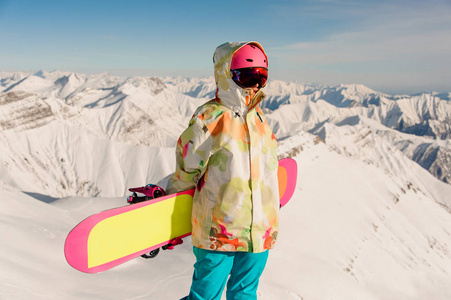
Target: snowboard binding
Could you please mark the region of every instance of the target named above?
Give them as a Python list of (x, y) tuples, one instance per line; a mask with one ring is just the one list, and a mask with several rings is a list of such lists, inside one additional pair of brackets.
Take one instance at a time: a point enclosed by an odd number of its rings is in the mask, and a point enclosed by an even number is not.
[(169, 244), (163, 246), (162, 249), (165, 250), (173, 250), (174, 248), (174, 246), (178, 245), (183, 244), (183, 240), (179, 237), (178, 237), (174, 239), (169, 242)]
[[(132, 196), (127, 197), (127, 203), (132, 204), (154, 199), (162, 196), (166, 195), (164, 189), (156, 185), (150, 184), (147, 185), (143, 187), (133, 188), (129, 189), (130, 192), (133, 192)], [(144, 195), (145, 196), (138, 196), (137, 192), (138, 193), (140, 193)]]

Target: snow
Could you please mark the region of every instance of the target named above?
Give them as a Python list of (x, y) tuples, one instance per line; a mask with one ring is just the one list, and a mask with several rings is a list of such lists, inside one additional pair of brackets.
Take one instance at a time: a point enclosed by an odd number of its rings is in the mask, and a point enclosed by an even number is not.
[[(210, 79), (150, 78), (118, 78), (107, 74), (91, 75), (39, 71), (33, 75), (25, 73), (1, 74), (0, 115), (2, 155), (0, 162), (0, 235), (3, 241), (0, 256), (0, 299), (180, 299), (189, 292), (194, 260), (189, 238), (174, 250), (161, 252), (157, 258), (150, 260), (138, 258), (103, 273), (87, 274), (72, 269), (65, 261), (63, 250), (65, 237), (78, 222), (96, 212), (126, 204), (127, 188), (154, 182), (163, 186), (173, 170), (175, 142), (196, 107), (210, 96), (215, 84)], [(268, 87), (267, 115), (279, 140), (279, 155), (295, 157), (299, 168), (297, 188), (292, 199), (281, 211), (280, 235), (261, 279), (258, 292), (259, 299), (451, 299), (451, 185), (444, 183), (412, 160), (410, 154), (427, 141), (445, 151), (450, 148), (449, 140), (408, 134), (388, 126), (384, 121), (398, 101), (402, 117), (421, 122), (421, 116), (435, 108), (437, 122), (451, 114), (448, 100), (435, 95), (405, 96), (397, 100), (386, 94), (378, 106), (364, 104), (369, 95), (378, 93), (360, 85), (345, 85), (329, 88), (273, 81)], [(34, 107), (45, 104), (51, 108), (52, 116), (45, 119), (32, 117), (12, 118), (23, 107)], [(8, 92), (19, 93), (21, 84), (29, 94), (13, 103), (2, 100)], [(377, 118), (370, 115), (369, 110), (379, 110)], [(445, 160), (439, 164), (443, 170), (447, 165)], [(348, 101), (355, 103), (346, 108)]]

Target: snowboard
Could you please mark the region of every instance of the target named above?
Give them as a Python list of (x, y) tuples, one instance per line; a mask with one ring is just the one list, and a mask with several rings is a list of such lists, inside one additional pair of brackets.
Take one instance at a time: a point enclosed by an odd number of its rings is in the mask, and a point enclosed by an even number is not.
[[(85, 273), (96, 273), (104, 271), (156, 249), (181, 243), (181, 238), (191, 235), (191, 213), (193, 197), (195, 189), (164, 196), (158, 198), (100, 212), (87, 218), (74, 227), (65, 240), (64, 251), (67, 262), (74, 268)], [(290, 158), (279, 160), (278, 174), (280, 206), (285, 206), (294, 193), (297, 179), (297, 166), (296, 161)]]

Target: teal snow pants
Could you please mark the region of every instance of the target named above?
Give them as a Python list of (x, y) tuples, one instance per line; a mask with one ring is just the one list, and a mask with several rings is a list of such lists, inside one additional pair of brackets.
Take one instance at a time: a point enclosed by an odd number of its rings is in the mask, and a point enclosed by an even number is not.
[(268, 256), (268, 251), (260, 253), (236, 252), (227, 252), (211, 251), (193, 247), (193, 251), (196, 257), (196, 262), (194, 265), (194, 271), (190, 293), (187, 299), (192, 300), (220, 300), (224, 288), (227, 282), (227, 288), (226, 295), (228, 300), (250, 300), (257, 299), (257, 289), (260, 277), (265, 267)]

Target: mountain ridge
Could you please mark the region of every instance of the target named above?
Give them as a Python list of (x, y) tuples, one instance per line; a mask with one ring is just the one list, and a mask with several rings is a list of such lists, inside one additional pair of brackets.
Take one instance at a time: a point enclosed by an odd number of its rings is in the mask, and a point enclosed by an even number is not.
[[(45, 130), (52, 122), (59, 122), (59, 126), (52, 126), (72, 136), (82, 133), (103, 144), (123, 143), (132, 149), (140, 146), (173, 147), (196, 107), (214, 96), (215, 88), (214, 78), (150, 77), (119, 77), (104, 73), (91, 75), (59, 71), (40, 71), (33, 73), (0, 73), (0, 126), (3, 131), (15, 132), (8, 139), (22, 134), (24, 139), (34, 134), (55, 136), (55, 132)], [(352, 145), (368, 136), (381, 137), (443, 182), (451, 183), (451, 103), (449, 94), (427, 93), (416, 95), (390, 95), (375, 91), (361, 84), (345, 84), (330, 86), (270, 80), (264, 90), (267, 96), (261, 105), (276, 136), (280, 141), (302, 130), (319, 136), (334, 149), (342, 153), (364, 157), (365, 153), (352, 153), (335, 138), (340, 136)], [(49, 162), (57, 154), (47, 153), (44, 160), (34, 153), (31, 148), (12, 150), (4, 164), (14, 165), (14, 161), (25, 159), (39, 165), (45, 160), (50, 165), (57, 166), (58, 161)], [(94, 188), (93, 179), (80, 181), (71, 190), (70, 195), (113, 195), (104, 188)], [(73, 177), (69, 182), (77, 182), (77, 176), (72, 169)], [(60, 188), (56, 195), (63, 196), (64, 189)], [(34, 189), (34, 193), (43, 188), (42, 184)], [(67, 149), (57, 149), (58, 152), (71, 152)], [(74, 170), (79, 162), (71, 161)], [(5, 144), (10, 143), (3, 133)], [(353, 136), (353, 142), (345, 136)], [(24, 158), (17, 158), (19, 152)], [(67, 143), (63, 147), (72, 147)], [(63, 186), (58, 182), (54, 186)], [(66, 183), (66, 187), (74, 185)]]

